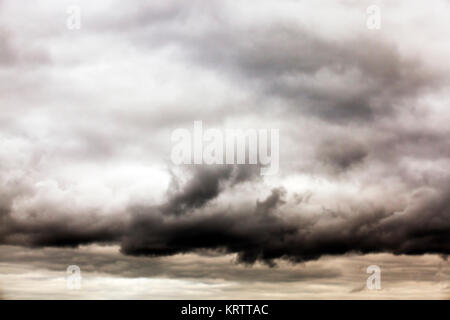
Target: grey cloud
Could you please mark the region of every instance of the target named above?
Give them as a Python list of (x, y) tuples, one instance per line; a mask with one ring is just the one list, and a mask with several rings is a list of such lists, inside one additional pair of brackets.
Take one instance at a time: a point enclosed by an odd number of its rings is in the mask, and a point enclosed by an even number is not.
[(326, 165), (330, 165), (333, 170), (339, 171), (344, 171), (358, 164), (361, 164), (368, 155), (367, 147), (363, 144), (356, 141), (349, 139), (342, 140), (338, 138), (331, 141), (326, 141), (319, 146), (317, 158), (321, 161)]
[[(416, 96), (420, 91), (432, 85), (437, 85), (441, 77), (424, 68), (421, 62), (400, 55), (394, 45), (371, 39), (357, 38), (347, 42), (333, 42), (304, 32), (294, 27), (279, 27), (275, 26), (267, 29), (253, 30), (246, 33), (251, 40), (242, 44), (242, 31), (227, 35), (228, 40), (197, 52), (201, 61), (210, 60), (212, 66), (216, 66), (219, 60), (233, 69), (243, 78), (263, 85), (267, 94), (287, 99), (292, 109), (300, 113), (314, 115), (329, 121), (340, 122), (373, 120), (375, 116), (391, 115), (396, 111), (394, 106), (401, 98)], [(348, 85), (355, 88), (338, 88), (334, 83), (327, 84), (328, 79), (324, 78), (319, 86), (313, 84), (316, 77), (323, 71), (329, 72), (330, 76), (339, 77), (349, 76), (351, 81)]]
[[(327, 39), (291, 23), (275, 23), (269, 26), (244, 26), (237, 24), (225, 13), (219, 14), (220, 6), (210, 6), (207, 22), (203, 25), (200, 32), (192, 33), (190, 29), (174, 28), (172, 24), (160, 26), (160, 20), (138, 19), (142, 30), (142, 35), (132, 41), (135, 45), (152, 49), (156, 47), (175, 46), (187, 60), (243, 83), (257, 92), (261, 87), (265, 95), (284, 99), (289, 106), (289, 112), (313, 115), (332, 122), (369, 121), (379, 116), (392, 116), (395, 112), (395, 104), (403, 99), (415, 97), (427, 88), (441, 86), (444, 75), (428, 69), (420, 59), (402, 55), (394, 43), (357, 34), (352, 38), (340, 41)], [(147, 15), (156, 14), (176, 25), (184, 25), (183, 19), (186, 15), (162, 15), (155, 13), (153, 8), (143, 8)], [(330, 77), (346, 79), (350, 82), (345, 88), (330, 81)], [(317, 77), (324, 73), (328, 72), (328, 78), (321, 79), (321, 83), (315, 84)], [(192, 10), (189, 15), (202, 16), (201, 10)], [(213, 20), (214, 12), (219, 16)], [(139, 18), (145, 14), (139, 13)]]
[[(85, 19), (82, 32), (72, 38), (75, 47), (80, 46), (79, 65), (52, 62), (49, 47), (36, 45), (17, 47), (17, 33), (0, 29), (0, 67), (9, 70), (1, 89), (1, 134), (15, 146), (24, 141), (25, 147), (5, 149), (0, 162), (0, 243), (39, 247), (43, 246), (70, 247), (95, 243), (119, 244), (123, 253), (130, 255), (164, 256), (206, 250), (237, 254), (239, 261), (247, 263), (262, 261), (270, 265), (277, 259), (300, 262), (331, 254), (386, 252), (401, 254), (449, 253), (449, 203), (448, 174), (450, 150), (448, 128), (435, 123), (435, 119), (448, 117), (447, 109), (433, 109), (426, 94), (437, 91), (449, 83), (445, 73), (431, 68), (423, 55), (410, 54), (387, 36), (376, 39), (360, 33), (339, 40), (275, 17), (270, 24), (244, 25), (215, 3), (198, 12), (204, 1), (189, 4), (177, 1), (166, 4), (134, 6), (113, 18)], [(36, 184), (49, 176), (65, 184), (76, 183), (81, 164), (95, 164), (98, 169), (107, 161), (127, 156), (125, 150), (142, 150), (132, 154), (134, 159), (167, 158), (157, 146), (168, 123), (189, 122), (196, 116), (206, 117), (219, 125), (229, 119), (246, 120), (252, 125), (274, 122), (283, 128), (294, 127), (294, 132), (282, 137), (296, 152), (280, 160), (295, 165), (303, 160), (306, 173), (285, 169), (278, 185), (267, 197), (254, 197), (252, 207), (238, 205), (247, 194), (237, 194), (233, 209), (218, 200), (246, 183), (265, 187), (266, 180), (257, 179), (258, 167), (208, 167), (183, 169), (194, 177), (178, 188), (172, 188), (156, 205), (141, 205), (130, 201), (123, 209), (106, 214), (83, 204), (78, 207), (51, 201), (18, 210), (15, 206), (32, 198)], [(189, 72), (200, 69), (221, 83), (219, 102), (185, 88), (177, 82), (147, 90), (148, 78), (141, 74), (129, 85), (111, 66), (117, 63), (119, 72), (154, 58), (153, 68), (164, 62), (159, 72), (169, 80), (183, 73), (191, 83), (198, 80)], [(291, 200), (292, 191), (283, 187), (283, 179), (300, 174), (312, 174), (334, 184), (356, 182), (375, 191), (370, 200), (337, 196), (314, 207), (310, 202), (321, 195), (306, 193)], [(245, 91), (244, 105), (223, 110), (235, 102), (227, 88), (234, 86)], [(398, 194), (382, 187), (392, 179), (403, 186)], [(67, 39), (53, 38), (52, 49), (64, 51)], [(48, 67), (28, 81), (30, 65)], [(92, 55), (102, 43), (110, 49), (96, 61)], [(387, 205), (398, 198), (407, 199), (401, 208)], [(62, 177), (55, 174), (54, 164), (67, 168)], [(102, 82), (88, 81), (99, 72), (106, 75)], [(427, 118), (413, 108), (429, 111), (435, 118)], [(209, 108), (191, 110), (187, 106), (198, 104), (202, 108), (207, 103)], [(307, 133), (296, 124), (308, 121)], [(350, 173), (338, 178), (328, 173), (330, 167), (333, 173)], [(140, 86), (142, 97), (129, 93)], [(318, 162), (325, 170), (311, 171)], [(176, 63), (175, 72), (169, 67), (171, 58)], [(165, 99), (150, 99), (161, 92)], [(28, 84), (27, 91), (21, 90), (23, 82)], [(402, 160), (413, 162), (410, 169)], [(9, 66), (25, 70), (22, 74)], [(153, 75), (151, 68), (141, 71)], [(118, 78), (117, 83), (110, 84), (109, 80)], [(163, 108), (173, 104), (170, 112)], [(406, 123), (405, 115), (414, 120)], [(93, 174), (85, 180), (97, 179)]]
[[(297, 262), (317, 259), (323, 255), (335, 255), (357, 252), (361, 253), (390, 252), (397, 254), (449, 253), (449, 231), (450, 227), (448, 187), (419, 189), (412, 194), (410, 202), (403, 210), (394, 212), (380, 206), (355, 209), (351, 211), (322, 211), (313, 216), (302, 214), (302, 202), (294, 214), (284, 215), (286, 190), (276, 188), (265, 200), (256, 202), (253, 211), (246, 209), (235, 212), (209, 206), (209, 202), (217, 196), (220, 179), (233, 182), (231, 172), (218, 168), (196, 171), (191, 181), (186, 184), (185, 192), (169, 198), (167, 203), (160, 206), (131, 208), (133, 215), (119, 219), (115, 216), (83, 215), (79, 217), (54, 214), (45, 219), (39, 216), (19, 222), (3, 211), (2, 219), (6, 219), (6, 234), (1, 235), (3, 243), (37, 246), (77, 246), (83, 244), (108, 242), (121, 244), (122, 253), (133, 255), (163, 256), (209, 249), (238, 254), (239, 261), (246, 263), (262, 261), (270, 265), (279, 258)], [(179, 211), (175, 216), (168, 208)], [(204, 185), (213, 192), (205, 192)]]
[(319, 266), (313, 269), (301, 268), (295, 268), (288, 264), (280, 264), (277, 273), (264, 267), (257, 266), (253, 268), (233, 263), (231, 256), (225, 257), (214, 255), (208, 255), (208, 252), (200, 252), (194, 255), (165, 258), (157, 258), (135, 257), (123, 255), (117, 252), (109, 252), (103, 249), (92, 251), (85, 247), (78, 249), (47, 248), (41, 250), (22, 248), (14, 246), (2, 246), (0, 252), (0, 258), (10, 264), (24, 264), (32, 266), (37, 269), (45, 269), (62, 272), (66, 270), (68, 265), (79, 265), (83, 273), (109, 274), (128, 278), (145, 277), (163, 277), (174, 278), (205, 279), (209, 281), (216, 279), (231, 281), (251, 282), (264, 280), (265, 282), (282, 283), (315, 279), (330, 279), (341, 276), (341, 271), (327, 266)]
[(25, 43), (25, 46), (20, 46), (14, 42), (16, 36), (13, 31), (7, 29), (0, 26), (0, 68), (7, 68), (21, 66), (31, 66), (43, 65), (47, 64), (51, 62), (51, 58), (49, 53), (41, 47), (36, 47), (30, 46)]
[(111, 243), (117, 241), (120, 237), (123, 231), (123, 222), (119, 219), (108, 219), (101, 218), (97, 215), (85, 215), (81, 218), (71, 217), (66, 214), (53, 211), (48, 219), (37, 218), (32, 216), (25, 221), (21, 221), (9, 216), (3, 217), (2, 220), (4, 227), (0, 236), (2, 243), (21, 244), (26, 246), (37, 247), (53, 246), (54, 247), (76, 247), (83, 244), (96, 243)]
[[(391, 252), (397, 254), (448, 253), (449, 215), (448, 209), (449, 201), (448, 194), (425, 190), (416, 192), (410, 205), (400, 212), (386, 212), (381, 209), (365, 212), (334, 212), (330, 215), (319, 213), (315, 219), (308, 219), (301, 215), (288, 219), (267, 210), (270, 206), (264, 210), (265, 214), (257, 213), (262, 207), (259, 202), (255, 213), (243, 213), (239, 214), (221, 213), (205, 216), (194, 216), (179, 221), (166, 220), (162, 217), (156, 218), (152, 215), (141, 214), (132, 226), (131, 237), (127, 237), (122, 248), (125, 253), (143, 255), (165, 255), (186, 252), (202, 248), (223, 248), (226, 252), (238, 253), (240, 261), (250, 263), (260, 260), (271, 263), (273, 259), (284, 258), (298, 262), (317, 258), (325, 254), (333, 255), (354, 252), (364, 253), (383, 252)], [(278, 196), (274, 194), (263, 203), (270, 203)]]
[(1, 48), (0, 55), (0, 65), (9, 65), (14, 62), (16, 58), (15, 53), (12, 47), (9, 33), (5, 30), (0, 29), (0, 50)]
[(181, 192), (175, 191), (170, 197), (169, 201), (160, 209), (164, 212), (170, 214), (180, 214), (196, 208), (201, 207), (211, 200), (218, 196), (224, 187), (223, 183), (228, 182), (230, 187), (238, 183), (253, 179), (258, 173), (258, 166), (254, 165), (245, 165), (239, 166), (225, 165), (227, 166), (198, 167), (194, 166), (194, 178), (190, 180)]

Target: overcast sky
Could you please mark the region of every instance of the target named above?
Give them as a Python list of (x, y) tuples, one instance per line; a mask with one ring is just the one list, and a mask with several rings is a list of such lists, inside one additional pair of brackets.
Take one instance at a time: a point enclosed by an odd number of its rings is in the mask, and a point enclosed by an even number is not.
[[(30, 4), (24, 1), (0, 0), (0, 298), (150, 298), (320, 298), (450, 298), (450, 268), (447, 256), (450, 251), (450, 60), (450, 4), (447, 0), (413, 1), (291, 1), (161, 0), (138, 3), (114, 0), (86, 1), (37, 0)], [(205, 128), (280, 129), (280, 170), (276, 176), (261, 176), (257, 165), (177, 166), (171, 162), (171, 133), (177, 128), (192, 129), (194, 121), (201, 120)], [(80, 290), (67, 290), (64, 279), (68, 265), (80, 266), (84, 282)], [(365, 288), (368, 265), (379, 265), (382, 272), (382, 291), (370, 291)], [(371, 31), (366, 24), (370, 4), (381, 8), (381, 29)], [(73, 4), (81, 9), (81, 29), (69, 30), (67, 8)]]

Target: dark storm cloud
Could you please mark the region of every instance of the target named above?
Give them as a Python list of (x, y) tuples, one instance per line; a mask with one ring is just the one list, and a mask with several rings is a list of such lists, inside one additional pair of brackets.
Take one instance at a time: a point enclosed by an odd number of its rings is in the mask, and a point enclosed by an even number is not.
[[(245, 209), (228, 211), (220, 208), (208, 208), (209, 202), (217, 197), (219, 181), (235, 183), (232, 177), (235, 170), (213, 169), (196, 170), (191, 181), (186, 184), (185, 189), (160, 206), (132, 208), (130, 219), (97, 215), (76, 217), (51, 213), (46, 220), (32, 215), (27, 219), (19, 221), (8, 215), (7, 207), (2, 209), (2, 243), (36, 246), (74, 246), (91, 243), (112, 242), (120, 243), (123, 253), (133, 255), (163, 256), (209, 249), (225, 253), (237, 253), (239, 261), (246, 263), (262, 261), (271, 265), (275, 259), (282, 258), (297, 262), (316, 259), (325, 254), (336, 255), (352, 252), (366, 253), (379, 252), (391, 252), (397, 254), (418, 254), (431, 253), (448, 254), (450, 250), (450, 189), (444, 185), (440, 189), (425, 188), (415, 191), (408, 206), (401, 211), (391, 212), (381, 207), (372, 206), (357, 208), (352, 211), (321, 211), (312, 216), (303, 213), (302, 201), (293, 214), (285, 214), (286, 190), (274, 189), (266, 199), (256, 202), (252, 210)], [(176, 215), (170, 214), (169, 208), (176, 210)], [(205, 208), (207, 212), (197, 212)]]
[(175, 191), (171, 196), (167, 204), (160, 208), (164, 212), (170, 214), (181, 214), (186, 212), (191, 209), (201, 207), (209, 201), (217, 197), (226, 182), (230, 186), (253, 179), (258, 175), (258, 166), (254, 165), (233, 166), (228, 165), (226, 166), (206, 167), (194, 168), (195, 172), (195, 177), (188, 182), (184, 189), (179, 192)]
[(450, 213), (449, 209), (450, 202), (448, 188), (443, 192), (425, 189), (414, 192), (412, 203), (401, 212), (388, 212), (382, 209), (360, 209), (356, 212), (318, 212), (316, 217), (301, 216), (301, 206), (297, 215), (288, 218), (280, 214), (281, 190), (275, 190), (264, 202), (258, 202), (254, 212), (240, 212), (236, 213), (218, 212), (212, 215), (191, 217), (182, 219), (165, 219), (163, 215), (147, 214), (141, 211), (135, 218), (128, 236), (122, 244), (123, 252), (136, 255), (168, 255), (189, 252), (196, 249), (215, 248), (231, 253), (237, 253), (240, 261), (250, 263), (260, 260), (271, 263), (273, 259), (284, 258), (298, 262), (318, 258), (324, 254), (337, 255), (352, 252), (362, 253), (385, 252), (400, 254), (448, 253), (450, 249)]
[[(308, 114), (333, 122), (364, 121), (373, 120), (375, 116), (390, 115), (395, 111), (395, 105), (400, 99), (414, 96), (429, 86), (437, 85), (440, 77), (424, 67), (421, 61), (402, 56), (397, 50), (394, 44), (373, 39), (361, 38), (338, 42), (321, 38), (292, 26), (273, 26), (268, 28), (245, 31), (239, 30), (217, 37), (222, 40), (208, 47), (198, 48), (196, 54), (200, 57), (199, 61), (210, 61), (212, 66), (217, 66), (217, 61), (221, 61), (220, 66), (224, 66), (222, 70), (226, 72), (227, 68), (233, 70), (245, 81), (263, 86), (266, 94), (286, 99), (291, 106), (291, 110), (303, 115)], [(345, 79), (349, 77), (348, 87), (340, 87), (328, 80), (333, 77)], [(211, 35), (211, 41), (200, 42), (209, 45), (217, 35)], [(314, 86), (314, 79), (320, 79), (321, 83)], [(321, 72), (328, 72), (321, 79)]]
[(262, 202), (258, 202), (254, 212), (238, 212), (234, 214), (227, 212), (217, 212), (211, 215), (192, 215), (188, 217), (177, 219), (171, 219), (154, 211), (149, 214), (143, 209), (138, 211), (131, 226), (131, 231), (122, 244), (123, 252), (131, 254), (166, 255), (187, 252), (197, 249), (222, 249), (228, 252), (235, 252), (240, 254), (239, 260), (246, 262), (253, 262), (260, 258), (265, 261), (270, 261), (271, 256), (259, 256), (264, 252), (258, 252), (258, 247), (270, 240), (274, 249), (285, 236), (295, 233), (295, 227), (286, 224), (272, 213), (281, 202), (282, 190), (273, 190), (271, 196)]
[[(71, 208), (54, 208), (50, 206), (42, 206), (27, 213), (26, 217), (18, 218), (11, 214), (11, 208), (14, 198), (25, 192), (16, 186), (11, 185), (12, 189), (9, 193), (0, 194), (0, 218), (2, 222), (0, 229), (0, 242), (5, 243), (21, 243), (25, 245), (37, 247), (41, 246), (74, 247), (84, 244), (115, 242), (120, 241), (122, 236), (127, 236), (126, 231), (135, 232), (127, 227), (128, 221), (127, 215), (102, 216), (95, 212), (82, 212), (78, 215), (73, 213)], [(162, 205), (154, 208), (163, 215), (181, 215), (203, 206), (218, 196), (223, 188), (256, 179), (259, 172), (259, 167), (251, 165), (237, 166), (193, 167), (194, 177), (186, 184), (182, 190), (171, 190), (168, 195), (168, 200)], [(176, 177), (172, 184), (177, 185)], [(31, 194), (31, 190), (26, 191)]]
[(43, 247), (47, 246), (58, 247), (76, 247), (83, 244), (98, 243), (110, 243), (119, 239), (123, 231), (123, 222), (119, 219), (103, 219), (97, 215), (86, 215), (76, 218), (70, 217), (63, 213), (59, 212), (60, 216), (58, 216), (58, 212), (51, 212), (47, 219), (29, 217), (26, 221), (15, 219), (9, 215), (4, 214), (1, 218), (3, 226), (0, 235), (0, 240), (4, 243), (16, 243), (33, 247)]
[[(395, 43), (359, 33), (345, 40), (337, 41), (333, 38), (326, 38), (296, 24), (287, 22), (279, 22), (268, 25), (244, 26), (236, 23), (218, 6), (211, 5), (206, 12), (191, 7), (182, 9), (182, 4), (175, 13), (167, 15), (157, 9), (146, 7), (136, 16), (141, 17), (157, 15), (158, 19), (139, 18), (131, 20), (140, 22), (135, 26), (138, 37), (132, 39), (135, 45), (152, 49), (169, 46), (179, 49), (180, 55), (193, 62), (226, 77), (242, 82), (248, 87), (270, 97), (283, 98), (289, 106), (288, 112), (304, 115), (316, 116), (331, 122), (368, 121), (375, 117), (392, 115), (395, 111), (395, 104), (403, 99), (415, 97), (425, 89), (442, 85), (443, 75), (427, 68), (419, 58), (407, 56), (400, 53)], [(201, 17), (206, 21), (199, 32), (192, 33), (189, 29), (172, 27), (182, 26), (194, 17)], [(349, 81), (341, 85), (331, 82), (332, 77)]]
[(0, 194), (0, 243), (15, 243), (33, 247), (53, 246), (56, 247), (76, 247), (82, 244), (97, 243), (106, 243), (119, 240), (125, 220), (117, 216), (112, 219), (106, 219), (102, 218), (95, 212), (78, 212), (69, 206), (64, 206), (40, 205), (28, 212), (13, 213), (13, 209), (14, 201), (23, 196), (31, 197), (34, 192), (30, 187), (17, 183), (9, 183), (2, 187)]
[[(330, 254), (389, 252), (397, 254), (450, 253), (450, 204), (448, 178), (449, 130), (436, 121), (449, 115), (447, 109), (439, 113), (417, 98), (429, 90), (438, 90), (448, 83), (441, 73), (430, 67), (421, 55), (409, 55), (388, 37), (371, 37), (361, 32), (338, 39), (278, 18), (268, 23), (245, 24), (215, 3), (199, 11), (198, 6), (207, 2), (189, 3), (178, 1), (170, 4), (134, 6), (118, 18), (83, 19), (83, 30), (71, 38), (77, 50), (67, 49), (67, 39), (52, 39), (52, 50), (70, 55), (74, 51), (80, 64), (70, 65), (61, 57), (58, 65), (49, 65), (49, 55), (39, 45), (17, 46), (19, 33), (0, 28), (0, 67), (39, 65), (50, 68), (41, 80), (41, 85), (31, 87), (47, 98), (42, 102), (30, 91), (13, 90), (28, 74), (11, 72), (2, 83), (2, 123), (14, 118), (18, 131), (8, 131), (7, 125), (0, 128), (8, 149), (0, 155), (0, 243), (39, 247), (43, 246), (70, 247), (94, 243), (118, 243), (123, 253), (130, 255), (165, 256), (208, 249), (223, 253), (236, 253), (240, 262), (264, 261), (269, 264), (279, 258), (299, 262)], [(112, 161), (132, 149), (132, 160), (165, 154), (145, 140), (159, 141), (166, 122), (189, 121), (199, 113), (187, 110), (185, 100), (202, 108), (208, 99), (190, 90), (188, 85), (199, 80), (190, 74), (198, 68), (214, 75), (222, 95), (200, 114), (220, 122), (230, 116), (247, 118), (253, 126), (265, 117), (278, 122), (282, 129), (294, 126), (296, 133), (282, 138), (293, 141), (297, 152), (282, 160), (289, 163), (306, 162), (306, 167), (318, 164), (326, 167), (316, 175), (342, 188), (354, 181), (361, 184), (361, 193), (368, 187), (376, 194), (367, 200), (355, 192), (352, 199), (337, 196), (310, 209), (310, 202), (317, 194), (294, 195), (286, 188), (274, 188), (266, 198), (253, 196), (253, 207), (241, 205), (240, 200), (252, 194), (228, 194), (245, 183), (264, 184), (264, 179), (257, 180), (257, 167), (194, 167), (192, 178), (185, 185), (176, 176), (164, 199), (153, 206), (136, 204), (131, 200), (120, 210), (104, 213), (92, 208), (82, 182), (96, 180), (96, 176), (83, 169), (93, 164), (100, 172), (105, 159)], [(62, 193), (72, 188), (87, 205), (52, 201), (51, 187), (47, 189), (49, 201), (33, 203), (37, 183), (53, 179)], [(244, 100), (246, 104), (224, 114), (221, 105), (230, 105), (228, 83), (249, 92)], [(304, 120), (319, 128), (297, 141), (304, 131), (297, 123)], [(327, 175), (330, 167), (334, 173), (359, 171), (347, 181), (346, 176), (337, 181)], [(391, 179), (403, 184), (398, 194), (383, 187)], [(150, 92), (146, 86), (158, 73), (164, 75), (167, 87), (156, 81)], [(104, 202), (115, 201), (117, 185), (126, 183), (112, 179), (111, 196)], [(21, 118), (14, 102), (25, 108), (30, 118)], [(416, 108), (429, 110), (434, 118), (407, 110)], [(109, 50), (97, 60), (96, 50), (110, 46)], [(175, 106), (170, 112), (164, 109), (166, 100)], [(295, 176), (298, 172), (286, 170), (283, 177)], [(399, 199), (408, 199), (400, 205), (387, 205)], [(278, 100), (275, 105), (259, 103), (271, 99)], [(53, 165), (68, 167), (55, 173)], [(302, 151), (306, 147), (312, 149), (312, 157)], [(181, 76), (185, 83), (169, 82)], [(67, 96), (67, 88), (74, 87), (74, 94)], [(161, 54), (160, 48), (169, 49), (170, 54)], [(414, 165), (413, 169), (403, 165), (408, 161)], [(221, 195), (231, 197), (220, 203)], [(56, 79), (48, 85), (44, 79)], [(72, 110), (67, 106), (77, 101)], [(201, 86), (206, 94), (210, 88)]]

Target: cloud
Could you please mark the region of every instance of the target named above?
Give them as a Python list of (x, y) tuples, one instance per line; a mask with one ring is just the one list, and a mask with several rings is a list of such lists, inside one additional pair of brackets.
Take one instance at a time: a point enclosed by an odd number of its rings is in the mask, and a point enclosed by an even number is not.
[(341, 140), (326, 141), (319, 147), (318, 154), (318, 159), (325, 164), (330, 166), (338, 171), (343, 171), (355, 165), (362, 163), (368, 155), (367, 148), (362, 144), (348, 139), (343, 141)]
[[(76, 32), (66, 30), (62, 8), (39, 4), (30, 12), (14, 1), (7, 1), (0, 33), (0, 77), (4, 78), (0, 90), (0, 243), (36, 247), (76, 247), (89, 244), (115, 244), (127, 255), (167, 256), (209, 250), (224, 254), (236, 254), (240, 262), (273, 264), (278, 258), (300, 263), (327, 255), (386, 252), (401, 254), (449, 254), (449, 155), (448, 68), (447, 60), (437, 58), (448, 53), (446, 28), (432, 22), (448, 23), (448, 19), (436, 19), (424, 4), (411, 12), (427, 19), (404, 18), (404, 25), (412, 28), (406, 33), (395, 22), (403, 6), (388, 6), (382, 31), (376, 34), (365, 29), (363, 8), (355, 4), (329, 2), (337, 16), (329, 17), (323, 4), (311, 5), (321, 18), (306, 14), (303, 2), (290, 3), (292, 11), (276, 4), (233, 4), (229, 2), (175, 1), (135, 6), (112, 0), (117, 9), (106, 16), (103, 9), (111, 3), (94, 4), (83, 2), (82, 29)], [(256, 166), (179, 167), (170, 175), (170, 131), (179, 126), (190, 125), (200, 117), (214, 127), (280, 128), (280, 175), (272, 179), (259, 177)], [(43, 24), (41, 29), (29, 24), (33, 17)], [(428, 44), (418, 46), (411, 34)], [(415, 21), (428, 21), (418, 28)], [(43, 12), (48, 24), (36, 12)]]
[(10, 64), (15, 61), (15, 57), (14, 52), (10, 42), (10, 37), (8, 33), (4, 30), (0, 30), (0, 45), (1, 51), (0, 58), (0, 62), (2, 65), (6, 65)]
[(225, 181), (230, 186), (253, 179), (257, 175), (258, 165), (251, 165), (235, 166), (227, 165), (225, 166), (215, 166), (194, 168), (195, 172), (194, 176), (180, 192), (174, 192), (166, 204), (161, 209), (164, 213), (171, 214), (177, 214), (184, 213), (191, 209), (201, 207), (219, 195)]
[(123, 253), (142, 255), (167, 255), (192, 251), (198, 249), (219, 249), (229, 253), (237, 253), (240, 261), (250, 263), (260, 260), (271, 263), (273, 259), (283, 258), (298, 262), (318, 258), (323, 255), (335, 255), (353, 252), (361, 253), (390, 252), (396, 254), (409, 254), (444, 253), (448, 252), (449, 213), (448, 209), (449, 201), (448, 193), (430, 189), (423, 189), (413, 193), (408, 204), (403, 210), (396, 212), (389, 212), (380, 208), (360, 209), (352, 212), (338, 211), (327, 213), (318, 211), (315, 217), (303, 216), (301, 206), (293, 216), (288, 216), (280, 211), (284, 192), (280, 190), (273, 190), (271, 195), (263, 202), (257, 202), (254, 212), (220, 212), (210, 215), (192, 215), (188, 218), (180, 219), (167, 219), (162, 215), (142, 211), (135, 218), (128, 236), (122, 244)]
[[(196, 64), (244, 84), (250, 90), (254, 90), (267, 98), (282, 99), (288, 113), (318, 117), (327, 121), (340, 123), (372, 121), (381, 116), (391, 116), (396, 113), (399, 102), (416, 97), (427, 89), (440, 87), (448, 81), (443, 73), (428, 66), (427, 61), (403, 53), (392, 40), (380, 37), (370, 37), (361, 29), (353, 30), (354, 35), (337, 41), (335, 37), (321, 34), (290, 19), (286, 21), (275, 20), (266, 25), (259, 23), (244, 23), (230, 17), (227, 9), (220, 13), (217, 4), (208, 6), (208, 14), (199, 13), (191, 8), (178, 7), (184, 14), (166, 16), (158, 14), (167, 23), (162, 25), (159, 19), (129, 19), (140, 23), (139, 37), (131, 39), (136, 46), (152, 51), (161, 48), (174, 47), (187, 62)], [(204, 18), (195, 31), (180, 26), (192, 23), (190, 17)], [(157, 14), (158, 10), (149, 7), (142, 9), (148, 15)], [(144, 16), (142, 12), (137, 17)]]
[[(251, 212), (248, 208), (226, 209), (210, 202), (218, 197), (218, 191), (210, 186), (217, 186), (222, 182), (229, 182), (229, 188), (233, 188), (236, 167), (225, 170), (219, 167), (214, 170), (210, 168), (195, 171), (193, 176), (182, 191), (168, 198), (167, 202), (159, 206), (130, 208), (132, 214), (127, 217), (117, 216), (86, 215), (76, 216), (45, 210), (51, 214), (45, 218), (30, 215), (30, 219), (24, 220), (15, 219), (3, 209), (3, 230), (2, 235), (3, 243), (37, 246), (75, 246), (92, 243), (120, 243), (122, 252), (126, 254), (137, 255), (164, 256), (210, 249), (226, 253), (237, 253), (239, 261), (246, 263), (261, 261), (270, 264), (278, 258), (299, 262), (316, 259), (323, 255), (339, 255), (353, 252), (362, 253), (390, 252), (396, 254), (422, 254), (429, 253), (448, 254), (450, 219), (448, 189), (421, 188), (411, 194), (406, 207), (397, 211), (389, 211), (378, 204), (367, 207), (356, 207), (351, 210), (323, 210), (312, 216), (307, 213), (302, 203), (297, 207), (289, 209), (286, 191), (282, 189), (274, 189), (266, 199), (255, 203)], [(204, 193), (204, 186), (217, 191)]]
[[(221, 255), (205, 252), (198, 254), (186, 254), (169, 257), (137, 257), (121, 255), (116, 247), (94, 245), (75, 249), (47, 248), (39, 250), (13, 246), (0, 246), (0, 280), (4, 294), (10, 299), (52, 298), (67, 299), (103, 299), (108, 298), (135, 299), (188, 299), (199, 295), (207, 299), (217, 298), (226, 299), (262, 299), (273, 296), (275, 291), (279, 298), (313, 299), (322, 298), (367, 299), (382, 298), (389, 299), (402, 298), (406, 299), (423, 296), (432, 299), (440, 299), (448, 297), (448, 289), (444, 288), (449, 271), (448, 266), (437, 255), (413, 256), (395, 256), (388, 254), (378, 254), (362, 256), (353, 255), (334, 257), (325, 257), (317, 261), (310, 261), (298, 266), (281, 260), (274, 270), (258, 263), (250, 267), (233, 262), (233, 255)], [(365, 290), (351, 293), (352, 289), (365, 286), (368, 275), (366, 271), (367, 265), (379, 265), (382, 269), (382, 291), (376, 292)], [(67, 290), (64, 276), (68, 265), (79, 265), (82, 273), (82, 290), (76, 291)], [(186, 283), (180, 288), (179, 283)]]

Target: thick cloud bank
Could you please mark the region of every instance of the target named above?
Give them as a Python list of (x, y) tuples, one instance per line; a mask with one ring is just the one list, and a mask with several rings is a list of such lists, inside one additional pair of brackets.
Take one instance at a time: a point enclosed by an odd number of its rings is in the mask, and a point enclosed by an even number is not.
[[(74, 247), (87, 244), (119, 244), (124, 255), (164, 256), (212, 249), (220, 253), (235, 253), (242, 263), (264, 262), (270, 265), (280, 258), (298, 262), (347, 253), (450, 254), (450, 132), (449, 85), (450, 24), (447, 16), (435, 13), (449, 9), (447, 1), (404, 1), (382, 6), (382, 27), (377, 31), (366, 29), (366, 2), (264, 1), (247, 5), (229, 1), (157, 1), (151, 5), (125, 3), (121, 1), (82, 2), (82, 29), (67, 30), (65, 4), (42, 1), (27, 7), (15, 1), (0, 1), (0, 224), (0, 244), (40, 247)], [(198, 166), (175, 166), (170, 162), (171, 132), (178, 127), (191, 128), (196, 119), (213, 128), (280, 128), (280, 175), (261, 178), (258, 167), (250, 165)]]
[(250, 263), (260, 260), (269, 263), (278, 258), (285, 258), (296, 262), (318, 258), (325, 254), (339, 255), (351, 252), (362, 253), (389, 252), (397, 254), (418, 254), (431, 253), (448, 254), (450, 242), (449, 186), (442, 186), (442, 190), (424, 187), (413, 192), (407, 206), (395, 212), (377, 204), (333, 211), (324, 210), (314, 215), (304, 211), (308, 201), (298, 197), (291, 199), (295, 204), (287, 202), (285, 188), (273, 189), (267, 198), (256, 202), (254, 206), (231, 209), (209, 206), (218, 196), (223, 184), (230, 186), (239, 183), (240, 167), (199, 169), (183, 189), (169, 196), (167, 202), (158, 206), (129, 208), (130, 216), (126, 219), (121, 219), (122, 215), (115, 217), (106, 217), (91, 213), (78, 219), (65, 213), (63, 218), (59, 218), (52, 208), (43, 209), (51, 212), (46, 221), (40, 217), (19, 221), (12, 218), (7, 208), (2, 210), (2, 243), (38, 246), (76, 246), (82, 244), (119, 242), (125, 254), (158, 256), (189, 252), (201, 249), (215, 249), (229, 253), (237, 253), (240, 261)]

